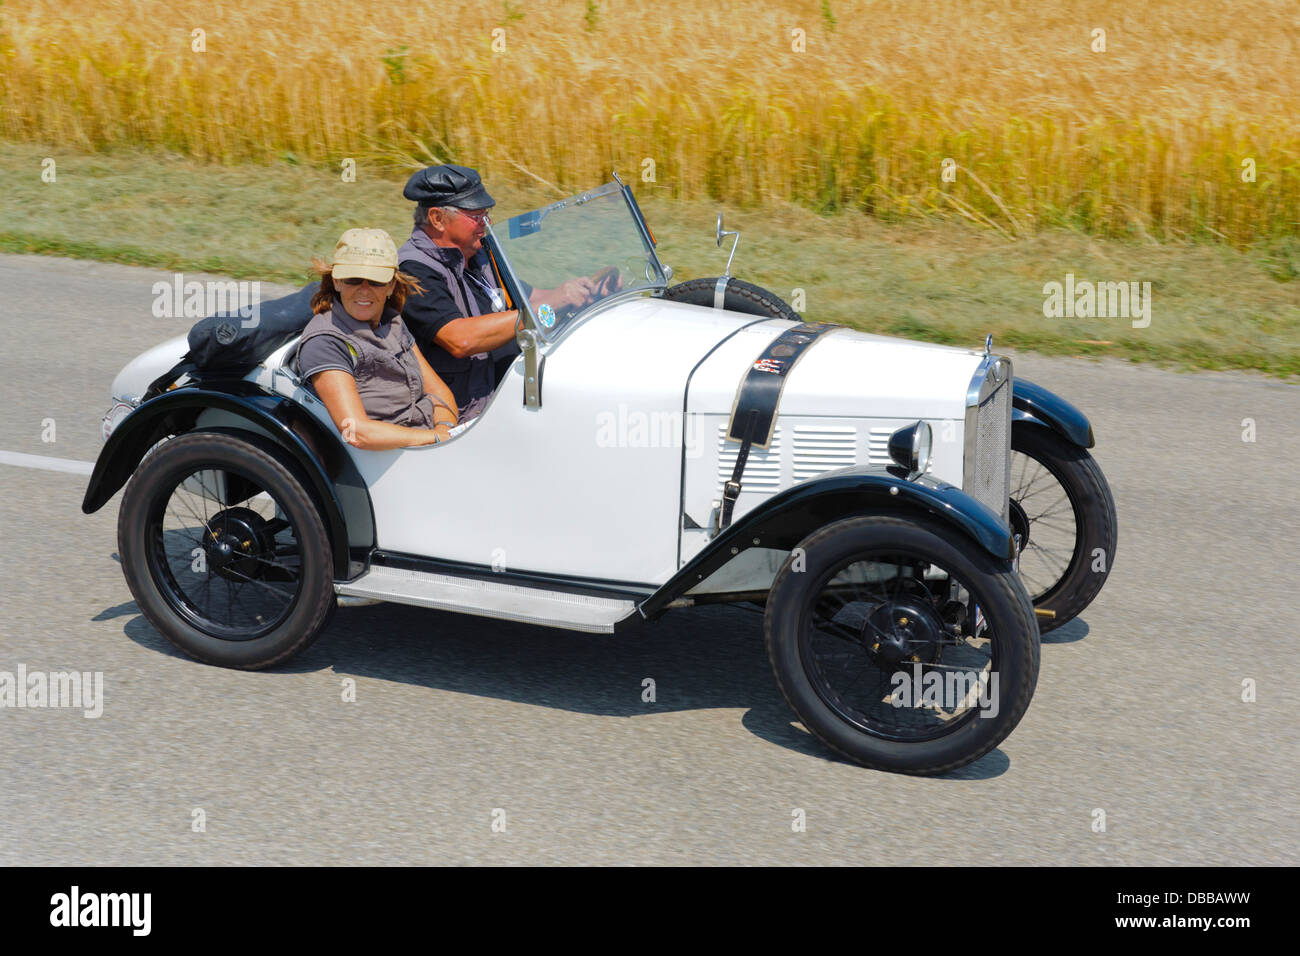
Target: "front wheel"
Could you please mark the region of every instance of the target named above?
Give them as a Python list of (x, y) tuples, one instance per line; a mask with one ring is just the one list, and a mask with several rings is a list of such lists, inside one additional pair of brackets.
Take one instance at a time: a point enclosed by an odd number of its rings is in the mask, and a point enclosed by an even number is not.
[(927, 521), (873, 515), (840, 520), (810, 535), (792, 553), (775, 578), (766, 606), (765, 633), (769, 657), (781, 691), (806, 728), (835, 752), (868, 768), (911, 774), (939, 774), (974, 761), (998, 745), (1017, 725), (1031, 700), (1039, 667), (1039, 640), (1032, 607), (1010, 562), (993, 558), (951, 530)]
[(1011, 527), (1022, 538), (1022, 549), (1018, 561), (1020, 575), (1036, 609), (1051, 611), (1054, 617), (1040, 616), (1040, 632), (1047, 633), (1073, 619), (1094, 600), (1104, 584), (1115, 556), (1117, 530), (1115, 503), (1100, 468), (1088, 452), (1041, 426), (1019, 421), (1013, 425), (1010, 475)]
[(192, 657), (211, 664), (257, 670), (281, 662), (306, 647), (318, 635), (334, 605), (332, 558), (328, 537), (315, 503), (297, 478), (255, 435), (245, 439), (228, 434), (195, 432), (167, 441), (146, 457), (127, 486), (119, 513), (118, 532), (119, 553), (127, 583), (145, 617), (170, 641)]

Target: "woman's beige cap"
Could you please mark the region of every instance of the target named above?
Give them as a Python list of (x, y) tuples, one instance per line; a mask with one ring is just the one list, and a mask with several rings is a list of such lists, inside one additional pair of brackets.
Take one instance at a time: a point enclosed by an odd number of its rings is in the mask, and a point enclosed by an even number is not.
[(387, 283), (392, 280), (398, 264), (398, 253), (394, 241), (388, 233), (381, 229), (354, 228), (344, 232), (337, 243), (330, 261), (333, 277), (338, 279), (363, 278), (376, 282)]

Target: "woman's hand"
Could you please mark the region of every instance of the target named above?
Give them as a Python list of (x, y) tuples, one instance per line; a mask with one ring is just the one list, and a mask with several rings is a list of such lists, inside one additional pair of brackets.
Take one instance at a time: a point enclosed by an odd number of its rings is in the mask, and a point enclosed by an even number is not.
[(311, 381), (345, 442), (360, 449), (373, 451), (388, 450), (417, 445), (433, 444), (437, 440), (445, 440), (448, 430), (444, 422), (443, 430), (410, 427), (371, 419), (367, 416), (356, 388), (355, 378), (349, 373), (338, 369), (331, 369), (312, 375)]

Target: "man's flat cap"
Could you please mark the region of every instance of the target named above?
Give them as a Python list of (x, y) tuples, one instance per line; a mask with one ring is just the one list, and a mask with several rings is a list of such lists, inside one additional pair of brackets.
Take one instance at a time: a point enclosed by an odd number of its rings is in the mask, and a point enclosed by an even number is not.
[(425, 206), (448, 206), (467, 209), (481, 209), (494, 206), (495, 202), (486, 191), (476, 170), (458, 165), (447, 164), (423, 168), (409, 178), (403, 192), (404, 198)]

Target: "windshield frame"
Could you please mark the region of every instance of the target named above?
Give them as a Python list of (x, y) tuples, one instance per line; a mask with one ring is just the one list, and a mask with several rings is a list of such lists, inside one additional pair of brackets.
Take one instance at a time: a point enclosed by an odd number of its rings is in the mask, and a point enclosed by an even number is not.
[(658, 257), (654, 238), (629, 187), (615, 173), (613, 181), (533, 210), (526, 211), (503, 221), (508, 227), (510, 223), (539, 222), (549, 214), (562, 209), (584, 205), (593, 200), (620, 193), (647, 258), (647, 265), (653, 266), (655, 277), (643, 285), (611, 294), (586, 305), (564, 321), (548, 329), (540, 323), (531, 303), (522, 293), (521, 278), (516, 271), (492, 223), (488, 225), (486, 243), (495, 258), (508, 292), (520, 311), (522, 328), (530, 330), (541, 343), (549, 345), (557, 342), (591, 315), (604, 310), (609, 304), (626, 298), (661, 295), (670, 283), (670, 273)]

